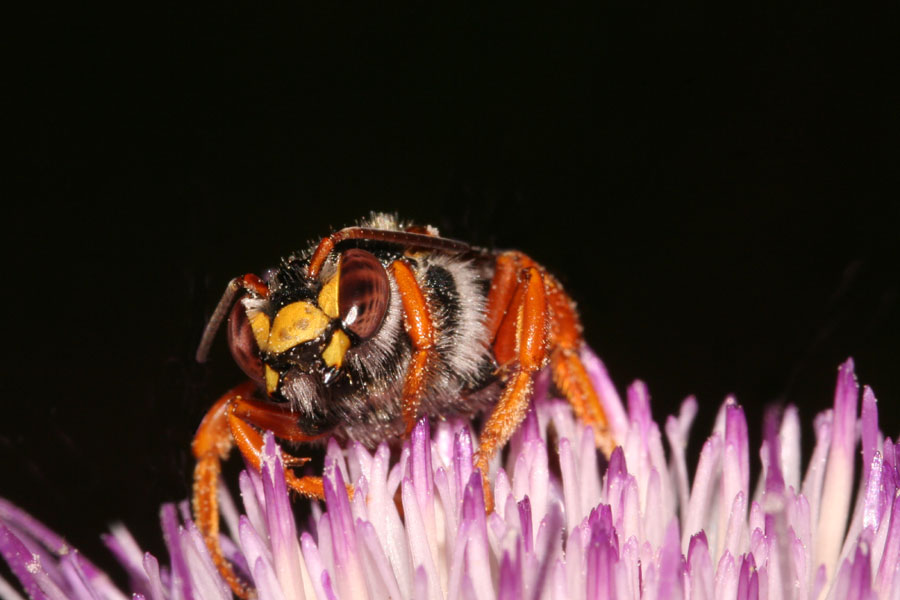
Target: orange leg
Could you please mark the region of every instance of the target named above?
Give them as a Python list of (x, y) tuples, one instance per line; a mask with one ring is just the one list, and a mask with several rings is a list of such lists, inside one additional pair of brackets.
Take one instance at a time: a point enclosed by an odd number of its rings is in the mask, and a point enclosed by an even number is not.
[[(608, 431), (607, 419), (596, 392), (578, 355), (578, 351), (583, 343), (581, 326), (573, 303), (555, 278), (542, 271), (549, 312), (550, 331), (551, 367), (554, 383), (572, 405), (577, 417), (594, 429), (597, 445), (609, 457), (615, 445)], [(521, 289), (517, 288), (517, 277), (523, 267), (539, 267), (528, 256), (516, 251), (502, 253), (497, 259), (494, 276), (488, 298), (488, 308), (486, 322), (494, 347), (495, 358), (501, 366), (516, 359), (515, 319), (507, 313), (509, 307), (518, 305)]]
[[(219, 514), (217, 493), (222, 460), (226, 459), (236, 442), (239, 449), (255, 469), (259, 470), (262, 437), (251, 424), (273, 431), (277, 437), (292, 441), (308, 441), (315, 439), (303, 434), (297, 427), (295, 418), (291, 417), (288, 411), (279, 405), (252, 400), (257, 384), (247, 382), (232, 389), (218, 400), (203, 419), (192, 444), (192, 450), (197, 461), (194, 472), (193, 503), (194, 518), (217, 568), (234, 592), (241, 598), (250, 598), (255, 593), (248, 584), (240, 579), (224, 556), (219, 541)], [(307, 496), (324, 498), (321, 478), (297, 477), (288, 469), (284, 472), (288, 485), (297, 492)], [(285, 465), (290, 466), (302, 464), (305, 460), (284, 455)]]
[[(500, 326), (495, 344), (495, 356), (498, 349), (507, 349), (514, 345), (516, 352), (516, 360), (501, 366), (509, 368), (506, 385), (500, 399), (493, 409), (482, 431), (479, 449), (475, 459), (475, 466), (481, 471), (484, 486), (487, 511), (493, 510), (493, 500), (488, 477), (488, 463), (493, 456), (509, 439), (524, 419), (533, 390), (533, 376), (545, 365), (548, 337), (548, 311), (542, 274), (536, 267), (529, 267), (523, 273), (506, 315)], [(509, 341), (510, 336), (514, 338), (514, 344)]]
[(402, 411), (407, 435), (412, 431), (417, 420), (419, 407), (427, 389), (428, 372), (434, 357), (434, 329), (424, 295), (408, 265), (404, 262), (399, 260), (392, 263), (391, 268), (398, 286), (404, 310), (404, 325), (415, 351), (404, 382)]
[(325, 434), (311, 436), (300, 430), (297, 424), (297, 414), (291, 410), (290, 406), (286, 404), (255, 400), (248, 397), (243, 396), (232, 401), (232, 415), (258, 428), (271, 431), (280, 439), (293, 442), (307, 442), (323, 438)]
[(548, 304), (552, 315), (550, 340), (551, 354), (551, 371), (555, 385), (563, 394), (572, 406), (578, 418), (593, 429), (597, 446), (608, 458), (616, 445), (609, 432), (606, 415), (598, 396), (578, 355), (578, 351), (583, 343), (581, 326), (572, 301), (565, 293), (559, 283), (553, 277), (547, 277), (546, 284)]
[[(230, 430), (240, 452), (255, 470), (261, 471), (261, 459), (263, 443), (263, 437), (258, 430), (236, 415), (236, 408), (228, 413), (228, 419)], [(301, 495), (311, 498), (324, 499), (324, 491), (323, 482), (321, 477), (308, 476), (298, 477), (289, 469), (285, 469), (285, 479), (288, 486)], [(286, 466), (304, 464), (308, 459), (293, 457), (282, 453), (282, 457)]]
[(487, 307), (485, 323), (491, 342), (495, 340), (502, 322), (511, 304), (514, 292), (517, 288), (519, 275), (523, 268), (537, 266), (529, 257), (517, 251), (509, 251), (501, 254), (496, 260), (494, 274), (487, 300)]
[(227, 415), (233, 400), (253, 393), (255, 386), (250, 383), (246, 383), (231, 390), (221, 397), (203, 419), (193, 440), (192, 449), (197, 462), (194, 471), (193, 496), (193, 507), (194, 519), (202, 535), (215, 565), (232, 590), (241, 598), (250, 598), (253, 594), (252, 588), (238, 577), (232, 566), (225, 558), (219, 542), (219, 513), (217, 493), (222, 460), (228, 457), (233, 444), (227, 420)]
[(502, 321), (511, 303), (513, 294), (517, 287), (518, 282), (517, 278), (520, 271), (517, 253), (509, 252), (500, 255), (496, 260), (494, 274), (487, 300), (487, 309), (485, 323), (491, 343), (495, 340)]

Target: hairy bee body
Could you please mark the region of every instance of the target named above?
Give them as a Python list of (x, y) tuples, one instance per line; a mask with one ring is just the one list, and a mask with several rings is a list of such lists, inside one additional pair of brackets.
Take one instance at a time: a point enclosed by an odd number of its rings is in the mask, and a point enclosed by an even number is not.
[[(389, 300), (383, 322), (375, 335), (346, 351), (342, 373), (328, 386), (321, 385), (313, 375), (302, 375), (281, 392), (296, 413), (299, 427), (312, 436), (326, 431), (373, 447), (382, 441), (402, 437), (405, 430), (402, 411), (404, 376), (409, 370), (414, 350), (404, 326), (403, 311), (397, 282), (389, 267), (394, 260), (405, 258), (424, 294), (434, 328), (435, 358), (428, 370), (427, 390), (421, 401), (420, 414), (432, 417), (471, 416), (487, 408), (497, 397), (499, 386), (485, 322), (487, 295), (493, 273), (492, 254), (477, 252), (462, 257), (434, 252), (423, 252), (404, 257), (396, 248), (376, 243), (358, 244), (373, 254), (386, 269), (390, 285)], [(307, 268), (311, 250), (296, 257), (290, 257), (274, 275), (271, 284), (271, 301), (276, 308), (297, 299), (296, 276)], [(361, 226), (401, 231), (401, 225), (391, 217), (378, 215)], [(331, 256), (322, 268), (320, 280), (327, 281), (337, 268), (338, 256)]]

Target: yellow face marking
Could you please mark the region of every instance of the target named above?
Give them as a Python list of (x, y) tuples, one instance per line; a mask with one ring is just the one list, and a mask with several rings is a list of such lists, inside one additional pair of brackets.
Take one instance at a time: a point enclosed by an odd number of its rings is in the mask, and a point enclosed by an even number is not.
[(265, 351), (267, 348), (270, 329), (270, 321), (268, 317), (265, 313), (259, 312), (252, 316), (249, 320), (252, 332), (257, 343), (258, 347), (261, 351)]
[(342, 330), (337, 330), (333, 335), (331, 340), (322, 354), (323, 359), (328, 367), (334, 366), (341, 367), (344, 355), (350, 346), (350, 341), (347, 335)]
[(338, 293), (339, 270), (323, 287), (318, 297), (318, 303), (320, 308), (331, 318), (337, 318), (339, 314)]
[(330, 320), (326, 314), (309, 302), (301, 301), (287, 305), (280, 310), (275, 317), (268, 339), (267, 351), (273, 353), (281, 353), (299, 344), (316, 338), (324, 331)]
[(277, 389), (279, 381), (279, 374), (273, 369), (269, 365), (265, 365), (265, 377), (266, 389), (269, 394), (273, 394)]

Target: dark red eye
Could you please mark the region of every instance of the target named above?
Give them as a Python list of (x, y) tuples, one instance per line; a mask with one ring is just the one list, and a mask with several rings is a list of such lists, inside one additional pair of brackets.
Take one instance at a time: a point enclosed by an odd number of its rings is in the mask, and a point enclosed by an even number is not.
[(341, 258), (338, 291), (339, 312), (344, 328), (355, 334), (362, 339), (367, 339), (377, 332), (384, 318), (390, 297), (390, 285), (385, 269), (376, 257), (367, 251), (359, 249), (350, 249), (343, 253)]
[(233, 305), (228, 321), (228, 343), (232, 356), (240, 368), (251, 378), (258, 381), (264, 381), (264, 366), (260, 356), (260, 352), (244, 307), (242, 302), (238, 301)]

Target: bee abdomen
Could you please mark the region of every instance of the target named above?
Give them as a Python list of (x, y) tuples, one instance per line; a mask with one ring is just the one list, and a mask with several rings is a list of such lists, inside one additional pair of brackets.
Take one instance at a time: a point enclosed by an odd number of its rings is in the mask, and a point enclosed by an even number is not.
[(432, 389), (424, 409), (431, 414), (445, 414), (459, 412), (472, 412), (464, 397), (468, 391), (484, 386), (485, 373), (492, 372), (492, 359), (489, 351), (485, 321), (486, 296), (482, 276), (470, 262), (447, 256), (436, 256), (422, 269), (421, 284), (426, 294), (435, 330), (436, 349), (438, 365), (433, 374)]

